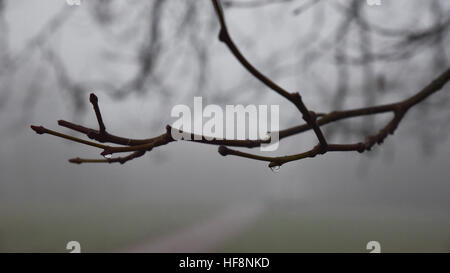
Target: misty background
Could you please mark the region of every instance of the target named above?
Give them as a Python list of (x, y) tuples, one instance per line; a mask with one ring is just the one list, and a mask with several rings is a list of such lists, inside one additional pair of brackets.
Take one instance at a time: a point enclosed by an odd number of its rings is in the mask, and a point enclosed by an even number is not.
[[(0, 1), (0, 252), (66, 252), (66, 242), (80, 241), (83, 252), (110, 251), (239, 251), (264, 252), (309, 251), (366, 252), (367, 241), (380, 241), (382, 251), (427, 251), (448, 252), (450, 248), (450, 195), (449, 85), (409, 112), (395, 133), (369, 153), (332, 153), (283, 165), (279, 172), (274, 172), (263, 162), (219, 155), (215, 146), (183, 142), (170, 143), (124, 165), (73, 165), (66, 160), (75, 157), (100, 158), (98, 150), (47, 135), (39, 136), (29, 129), (30, 123), (68, 132), (57, 127), (56, 120), (63, 119), (96, 128), (96, 119), (88, 100), (89, 93), (96, 92), (108, 132), (126, 137), (145, 138), (160, 135), (171, 121), (170, 112), (175, 104), (193, 105), (193, 96), (202, 96), (205, 104), (280, 104), (280, 129), (301, 124), (302, 120), (292, 105), (274, 94), (245, 71), (224, 45), (217, 40), (218, 24), (210, 0), (82, 1), (80, 6), (70, 6), (63, 0)], [(365, 1), (350, 0), (340, 1), (223, 1), (231, 35), (249, 61), (289, 91), (300, 91), (307, 106), (319, 112), (361, 107), (400, 100), (417, 92), (449, 66), (449, 1), (382, 1), (382, 6), (368, 6)], [(358, 118), (324, 127), (328, 138), (340, 143), (358, 140), (380, 128), (389, 116)], [(316, 143), (311, 132), (283, 140), (274, 155), (290, 154), (306, 150)]]

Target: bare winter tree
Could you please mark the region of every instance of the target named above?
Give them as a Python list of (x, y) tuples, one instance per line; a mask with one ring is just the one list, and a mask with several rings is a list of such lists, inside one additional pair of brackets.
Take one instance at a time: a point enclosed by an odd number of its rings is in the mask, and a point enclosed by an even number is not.
[[(286, 65), (272, 65), (272, 71), (264, 73), (250, 62), (233, 39), (225, 15), (224, 8), (256, 8), (262, 6), (295, 4), (295, 0), (251, 1), (230, 1), (210, 0), (216, 13), (209, 16), (219, 23), (218, 38), (251, 76), (263, 84), (265, 88), (274, 92), (295, 106), (304, 123), (278, 132), (280, 140), (309, 131), (313, 132), (318, 144), (306, 151), (287, 156), (271, 157), (254, 154), (228, 148), (233, 147), (255, 148), (270, 142), (270, 139), (249, 140), (221, 139), (207, 140), (204, 136), (190, 137), (195, 142), (219, 146), (218, 151), (223, 156), (231, 155), (268, 162), (270, 168), (275, 168), (287, 163), (332, 152), (361, 152), (369, 151), (377, 144), (382, 144), (389, 134), (393, 134), (410, 109), (425, 105), (425, 100), (445, 87), (450, 78), (450, 70), (446, 56), (450, 19), (445, 11), (449, 7), (441, 1), (435, 0), (427, 4), (435, 16), (425, 29), (392, 29), (373, 23), (364, 12), (365, 1), (353, 0), (343, 4), (339, 1), (325, 4), (321, 1), (311, 0), (297, 5), (293, 12), (297, 17), (311, 9), (317, 9), (315, 26), (307, 38), (308, 44), (300, 43), (301, 51), (300, 58), (294, 62), (311, 66), (320, 59), (331, 56), (336, 69), (337, 80), (335, 93), (327, 99), (334, 110), (330, 111), (312, 110), (302, 99), (302, 92), (290, 91), (275, 82), (276, 75), (283, 72)], [(101, 149), (101, 154), (104, 158), (96, 159), (74, 158), (69, 161), (76, 164), (88, 163), (124, 163), (139, 157), (158, 147), (176, 141), (171, 135), (171, 127), (167, 126), (165, 132), (158, 136), (145, 139), (132, 139), (111, 134), (107, 131), (99, 108), (97, 95), (91, 94), (90, 98), (98, 123), (98, 129), (89, 128), (63, 120), (58, 121), (59, 125), (86, 135), (90, 141), (51, 130), (41, 126), (30, 126), (37, 134), (48, 134)], [(115, 95), (122, 96), (130, 92), (144, 92), (150, 81), (164, 87), (164, 70), (159, 69), (159, 63), (165, 62), (162, 58), (170, 58), (164, 52), (168, 48), (163, 43), (167, 25), (163, 26), (165, 11), (172, 1), (157, 0), (144, 3), (151, 6), (151, 16), (145, 17), (152, 22), (147, 24), (145, 39), (139, 43), (141, 47), (138, 51), (139, 68), (134, 76), (120, 87), (109, 86), (116, 91)], [(387, 76), (378, 72), (378, 67), (393, 61), (398, 62), (405, 61), (424, 49), (432, 49), (432, 71), (436, 71), (435, 76), (430, 78), (429, 83), (421, 88), (415, 88), (414, 94), (394, 102), (377, 104), (386, 89), (393, 83), (386, 80)], [(177, 26), (172, 26), (178, 40), (185, 38), (197, 53), (198, 69), (198, 86), (204, 84), (208, 72), (207, 67), (208, 45), (202, 35), (208, 36), (209, 32), (215, 30), (214, 23), (208, 23), (205, 31), (186, 31), (186, 26), (190, 25), (199, 26), (203, 20), (199, 20), (203, 5), (196, 1), (184, 1), (182, 22)], [(390, 112), (392, 118), (376, 132), (372, 132), (375, 119), (367, 118), (358, 133), (366, 136), (362, 140), (350, 143), (336, 144), (330, 140), (332, 131), (324, 132), (322, 127), (347, 119), (365, 116), (369, 117)], [(57, 67), (59, 83), (74, 92), (77, 103), (82, 106), (80, 96), (83, 85), (72, 81), (57, 54), (51, 50), (46, 50), (45, 56), (53, 66)], [(364, 107), (344, 109), (350, 88), (351, 74), (357, 70), (362, 76), (362, 86)], [(93, 10), (100, 25), (110, 26), (113, 11), (117, 1), (97, 1)], [(340, 15), (334, 33), (324, 38), (320, 36), (320, 25), (323, 20), (323, 11), (325, 6)], [(337, 130), (344, 132), (352, 130), (344, 126), (336, 126)], [(420, 128), (425, 131), (432, 130), (427, 125), (422, 123)], [(43, 36), (49, 35), (54, 29), (47, 29)], [(32, 44), (41, 44), (41, 38), (37, 38)], [(283, 52), (273, 55), (278, 59), (283, 56)], [(116, 145), (112, 146), (103, 143), (111, 143)]]

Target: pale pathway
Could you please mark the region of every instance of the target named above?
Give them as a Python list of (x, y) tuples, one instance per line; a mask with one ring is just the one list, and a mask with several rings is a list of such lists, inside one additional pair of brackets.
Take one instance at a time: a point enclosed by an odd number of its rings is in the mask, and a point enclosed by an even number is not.
[(195, 252), (204, 252), (215, 251), (216, 248), (228, 240), (245, 231), (256, 220), (261, 216), (264, 210), (263, 202), (252, 202), (250, 203), (242, 203), (231, 206), (220, 212), (212, 217), (177, 232), (160, 237), (155, 240), (132, 246), (120, 251), (123, 252), (172, 252), (179, 253), (186, 252), (190, 253)]

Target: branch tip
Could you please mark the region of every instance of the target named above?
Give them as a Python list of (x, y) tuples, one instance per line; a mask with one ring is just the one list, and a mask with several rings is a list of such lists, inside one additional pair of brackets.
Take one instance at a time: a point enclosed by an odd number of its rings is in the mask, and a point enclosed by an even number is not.
[(165, 130), (166, 128), (166, 133), (169, 135), (171, 135), (172, 127), (170, 125), (166, 125)]
[(82, 164), (82, 160), (81, 159), (77, 157), (78, 158), (69, 159), (69, 162), (74, 164), (78, 164), (78, 165)]
[(45, 134), (46, 131), (44, 127), (42, 126), (38, 126), (30, 125), (30, 128), (36, 132), (36, 133), (40, 135)]
[(91, 93), (89, 99), (92, 104), (97, 104), (98, 102), (98, 97), (93, 93)]
[(222, 146), (219, 146), (218, 150), (219, 154), (223, 156), (227, 156), (229, 154), (230, 150), (225, 146), (221, 145)]
[(104, 135), (106, 133), (106, 129), (103, 121), (98, 103), (98, 97), (93, 93), (91, 93), (89, 99), (91, 103), (93, 106), (94, 110), (98, 123), (99, 127), (99, 131), (100, 135)]

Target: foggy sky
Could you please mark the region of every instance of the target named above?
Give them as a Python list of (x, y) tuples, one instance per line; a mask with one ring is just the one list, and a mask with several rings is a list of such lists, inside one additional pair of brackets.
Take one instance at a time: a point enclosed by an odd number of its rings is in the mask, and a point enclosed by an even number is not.
[[(20, 83), (12, 87), (14, 95), (5, 108), (0, 110), (0, 206), (6, 208), (49, 205), (88, 204), (108, 203), (118, 200), (123, 202), (187, 203), (191, 202), (224, 204), (242, 200), (274, 200), (289, 201), (299, 205), (326, 207), (344, 206), (377, 208), (382, 207), (432, 211), (448, 216), (450, 211), (450, 141), (447, 136), (438, 139), (435, 152), (428, 154), (424, 152), (417, 130), (436, 130), (426, 124), (416, 125), (414, 109), (407, 115), (394, 136), (389, 136), (386, 142), (367, 154), (349, 153), (332, 153), (287, 164), (277, 173), (272, 172), (265, 163), (241, 158), (220, 156), (215, 146), (181, 142), (159, 147), (141, 158), (122, 165), (72, 165), (66, 160), (75, 157), (99, 157), (97, 150), (50, 136), (39, 136), (29, 129), (30, 124), (43, 125), (51, 129), (57, 129), (56, 121), (60, 119), (73, 120), (96, 127), (95, 117), (89, 105), (81, 116), (74, 117), (70, 99), (45, 76), (42, 81), (38, 80), (40, 100), (23, 116), (24, 105), (20, 99), (27, 92), (36, 92), (33, 84)], [(120, 100), (111, 98), (106, 90), (92, 89), (97, 93), (107, 128), (110, 132), (133, 137), (149, 137), (161, 134), (166, 124), (170, 122), (170, 109), (176, 103), (192, 104), (193, 95), (181, 94), (159, 106), (158, 94), (132, 95)], [(288, 32), (295, 30), (295, 26), (276, 33), (273, 29), (290, 25), (292, 18), (261, 20), (274, 12), (269, 9), (254, 13), (247, 9), (227, 12), (231, 34), (243, 48), (243, 52), (258, 65), (263, 65), (265, 56), (272, 50), (284, 48), (280, 41), (289, 40)], [(94, 57), (96, 47), (101, 48), (102, 41), (94, 29), (90, 35), (83, 36), (79, 33), (89, 33), (90, 23), (77, 20), (84, 17), (83, 6), (77, 11), (62, 30), (55, 35), (55, 46), (70, 66), (70, 71), (77, 79), (90, 78), (105, 64)], [(208, 92), (215, 94), (247, 77), (256, 93), (255, 102), (263, 104), (274, 103), (281, 105), (281, 128), (301, 122), (300, 118), (293, 117), (296, 113), (294, 108), (251, 79), (229, 53), (226, 47), (212, 38), (210, 46), (217, 62), (211, 68), (211, 77), (216, 84), (208, 83)], [(25, 41), (37, 26), (62, 6), (61, 1), (19, 1), (13, 4), (8, 19), (11, 23), (11, 48), (21, 48)], [(314, 85), (308, 82), (308, 75), (301, 74), (300, 79), (282, 78), (281, 82), (287, 89), (304, 90), (305, 101), (314, 108), (327, 107), (323, 98), (313, 91)], [(399, 92), (387, 98), (394, 100), (416, 92), (433, 78), (425, 68), (417, 67), (410, 73), (417, 79), (413, 82), (406, 82)], [(293, 136), (281, 142), (279, 155), (302, 151), (314, 144), (314, 138), (309, 133), (302, 136)], [(239, 96), (227, 98), (225, 102), (210, 100), (210, 103), (249, 103), (244, 94), (242, 101)], [(128, 71), (126, 66), (104, 68), (113, 71), (109, 75)], [(448, 99), (448, 85), (433, 100)], [(325, 63), (322, 78), (333, 77)], [(245, 51), (248, 43), (256, 43), (256, 50), (249, 52)], [(39, 60), (33, 57), (30, 66), (40, 67)], [(21, 71), (21, 77), (33, 77), (31, 72)], [(356, 98), (352, 107), (358, 107), (360, 100)], [(260, 42), (249, 39), (261, 36)], [(394, 63), (390, 69), (397, 74)]]

